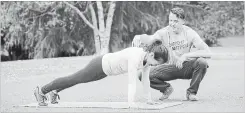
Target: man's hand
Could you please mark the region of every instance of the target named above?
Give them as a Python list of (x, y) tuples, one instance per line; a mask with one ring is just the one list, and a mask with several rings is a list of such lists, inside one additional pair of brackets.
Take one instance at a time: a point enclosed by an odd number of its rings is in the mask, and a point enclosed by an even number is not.
[(187, 58), (185, 54), (184, 54), (177, 60), (176, 65), (176, 67), (180, 69), (184, 68), (183, 67), (183, 62), (186, 61)]

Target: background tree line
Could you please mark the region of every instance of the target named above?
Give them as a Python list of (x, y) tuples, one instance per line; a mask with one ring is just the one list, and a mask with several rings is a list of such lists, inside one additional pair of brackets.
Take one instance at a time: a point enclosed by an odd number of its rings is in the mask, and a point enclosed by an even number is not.
[(1, 3), (1, 47), (1, 60), (17, 60), (39, 58), (45, 58), (69, 56), (79, 56), (97, 54), (108, 52), (114, 52), (130, 46), (132, 40), (135, 35), (146, 33), (147, 34), (152, 34), (157, 30), (168, 25), (168, 15), (170, 10), (174, 7), (180, 7), (184, 9), (186, 14), (187, 25), (191, 27), (198, 32), (203, 39), (209, 46), (214, 46), (218, 44), (217, 39), (222, 37), (234, 35), (244, 35), (244, 3), (241, 1), (218, 1), (216, 2), (212, 1), (206, 2), (198, 1), (180, 2), (162, 1), (152, 2), (144, 1), (140, 2), (136, 1), (99, 2), (87, 1), (65, 2), (16, 1), (2, 2)]

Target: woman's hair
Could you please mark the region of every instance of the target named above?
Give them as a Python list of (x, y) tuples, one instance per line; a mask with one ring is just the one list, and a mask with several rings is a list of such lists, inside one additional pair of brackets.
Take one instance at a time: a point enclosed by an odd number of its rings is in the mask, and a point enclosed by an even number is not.
[(181, 8), (177, 7), (172, 9), (171, 10), (170, 12), (174, 14), (179, 18), (181, 19), (185, 19), (184, 10)]
[(158, 39), (156, 39), (153, 43), (145, 48), (145, 51), (148, 52), (153, 52), (154, 54), (154, 59), (157, 59), (155, 60), (160, 61), (160, 59), (162, 59), (164, 64), (165, 63), (169, 60), (169, 52), (166, 46), (165, 47), (163, 43), (162, 45), (162, 41)]

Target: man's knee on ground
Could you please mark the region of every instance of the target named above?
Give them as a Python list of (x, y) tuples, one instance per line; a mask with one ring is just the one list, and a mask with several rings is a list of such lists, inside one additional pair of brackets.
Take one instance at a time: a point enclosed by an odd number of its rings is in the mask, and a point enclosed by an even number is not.
[(208, 63), (206, 59), (204, 58), (198, 58), (196, 61), (198, 66), (200, 66), (202, 68), (208, 68)]

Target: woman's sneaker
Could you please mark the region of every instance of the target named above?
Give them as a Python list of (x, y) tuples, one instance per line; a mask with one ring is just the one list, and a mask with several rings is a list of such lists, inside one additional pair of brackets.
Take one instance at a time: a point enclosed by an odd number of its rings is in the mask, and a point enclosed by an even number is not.
[(187, 100), (192, 101), (198, 101), (198, 97), (194, 94), (188, 93), (186, 95)]
[(46, 106), (49, 104), (46, 103), (47, 99), (47, 97), (43, 94), (38, 86), (37, 87), (34, 91), (34, 95), (37, 101), (39, 106)]
[(50, 99), (51, 104), (58, 104), (57, 98), (58, 99), (60, 100), (60, 97), (56, 91), (52, 91), (49, 93)]
[(174, 89), (173, 88), (171, 85), (169, 88), (168, 86), (164, 92), (163, 91), (162, 97), (159, 98), (159, 100), (164, 100), (168, 98), (172, 93)]

